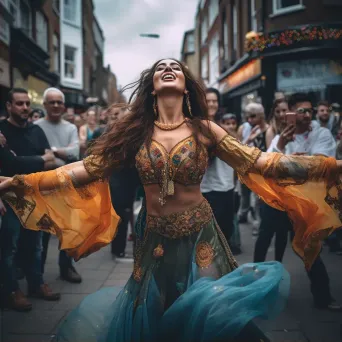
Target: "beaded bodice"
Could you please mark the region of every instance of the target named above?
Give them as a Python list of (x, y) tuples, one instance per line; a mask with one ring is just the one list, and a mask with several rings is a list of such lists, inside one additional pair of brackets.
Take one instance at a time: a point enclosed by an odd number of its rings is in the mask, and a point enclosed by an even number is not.
[(163, 184), (165, 177), (173, 182), (185, 185), (200, 184), (208, 164), (208, 154), (206, 149), (203, 145), (199, 149), (199, 154), (196, 159), (196, 142), (194, 136), (192, 135), (177, 143), (170, 151), (167, 151), (163, 145), (155, 140), (152, 140), (149, 154), (146, 144), (142, 145), (136, 156), (136, 167), (139, 173), (141, 181), (144, 185), (149, 184)]

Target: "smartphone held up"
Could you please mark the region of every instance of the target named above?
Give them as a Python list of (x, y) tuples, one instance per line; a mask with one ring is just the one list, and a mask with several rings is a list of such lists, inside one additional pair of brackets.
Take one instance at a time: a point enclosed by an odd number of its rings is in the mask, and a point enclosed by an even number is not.
[(294, 112), (287, 112), (285, 116), (286, 120), (286, 125), (289, 126), (296, 126), (296, 113)]

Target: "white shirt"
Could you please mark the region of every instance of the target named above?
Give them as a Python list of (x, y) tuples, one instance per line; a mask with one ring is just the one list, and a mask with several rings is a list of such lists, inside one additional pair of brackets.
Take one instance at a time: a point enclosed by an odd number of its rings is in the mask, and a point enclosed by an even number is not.
[(201, 183), (201, 193), (207, 193), (212, 191), (225, 192), (234, 189), (234, 170), (227, 164), (217, 157), (216, 156), (212, 162), (211, 160), (209, 167), (208, 167)]
[[(312, 130), (301, 134), (296, 134), (294, 141), (288, 143), (285, 147), (285, 154), (289, 155), (295, 153), (305, 153), (309, 155), (314, 155), (319, 154), (327, 156), (335, 157), (336, 153), (336, 143), (329, 129), (321, 127), (316, 123), (312, 122)], [(279, 134), (273, 139), (267, 152), (280, 152), (277, 147), (279, 139)]]

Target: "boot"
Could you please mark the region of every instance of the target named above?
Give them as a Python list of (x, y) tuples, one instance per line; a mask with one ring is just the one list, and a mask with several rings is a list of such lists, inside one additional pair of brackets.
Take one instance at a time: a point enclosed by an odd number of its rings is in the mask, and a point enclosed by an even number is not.
[(60, 271), (60, 275), (61, 279), (72, 283), (80, 283), (82, 282), (82, 278), (81, 277), (73, 266), (72, 266), (65, 269), (61, 269)]
[(32, 309), (32, 305), (28, 300), (27, 298), (20, 289), (19, 289), (14, 292), (10, 294), (10, 295), (7, 299), (6, 307), (13, 310), (21, 312), (29, 311)]
[(28, 296), (33, 297), (49, 301), (57, 301), (61, 298), (60, 293), (54, 293), (48, 285), (49, 284), (43, 284), (38, 288), (33, 290), (29, 290)]

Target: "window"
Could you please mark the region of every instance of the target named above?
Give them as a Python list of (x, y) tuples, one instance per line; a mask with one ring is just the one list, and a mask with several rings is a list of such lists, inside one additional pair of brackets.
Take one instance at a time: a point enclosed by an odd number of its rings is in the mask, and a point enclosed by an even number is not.
[(237, 8), (236, 4), (233, 4), (232, 14), (233, 28), (233, 54), (232, 59), (234, 60), (236, 59), (238, 40), (238, 23)]
[(16, 27), (20, 26), (19, 25), (19, 18), (18, 1), (16, 0), (8, 0), (8, 7), (11, 14), (13, 18), (13, 25)]
[(206, 54), (202, 56), (201, 65), (201, 76), (203, 80), (204, 82), (205, 80), (205, 84), (207, 84), (208, 78), (208, 58), (207, 54)]
[(64, 0), (64, 19), (65, 19), (71, 22), (76, 22), (77, 20), (77, 10), (76, 5), (77, 7), (77, 1), (75, 0)]
[(210, 63), (209, 70), (209, 84), (211, 85), (216, 82), (217, 79), (219, 74), (219, 38), (217, 33), (211, 40), (210, 42), (209, 49), (209, 65)]
[(303, 7), (302, 0), (273, 0), (273, 12), (276, 13), (283, 13), (294, 10), (299, 9)]
[(228, 50), (229, 52), (229, 38), (228, 23), (227, 21), (225, 11), (223, 14), (222, 20), (223, 24), (222, 28), (223, 34), (223, 51), (224, 59), (227, 60), (229, 59)]
[(219, 13), (219, 4), (218, 0), (210, 0), (209, 7), (208, 6), (209, 20), (209, 26), (210, 28), (213, 24), (215, 20)]
[(194, 38), (194, 34), (192, 33), (187, 35), (187, 43), (186, 52), (188, 53), (195, 52), (195, 48), (194, 43), (195, 45)]
[(36, 15), (36, 39), (37, 43), (40, 47), (46, 51), (48, 51), (48, 26), (47, 21), (45, 17), (41, 12), (37, 12)]
[(9, 25), (0, 13), (0, 40), (4, 42), (4, 43), (8, 45), (9, 43), (10, 34), (9, 33)]
[(208, 31), (208, 18), (206, 15), (203, 19), (202, 23), (201, 24), (201, 40), (202, 44), (204, 43), (207, 37)]
[(60, 72), (60, 54), (59, 43), (59, 39), (57, 35), (55, 33), (53, 36), (53, 70), (58, 73)]
[(70, 78), (74, 79), (76, 76), (76, 57), (77, 49), (73, 47), (66, 45), (65, 44), (64, 51), (64, 74), (66, 78)]
[(58, 0), (53, 0), (53, 7), (54, 11), (58, 14), (60, 13), (60, 1)]
[(20, 28), (30, 37), (32, 37), (32, 34), (31, 9), (29, 5), (26, 1), (21, 1), (20, 4)]
[(256, 0), (250, 0), (251, 7), (250, 8), (250, 23), (251, 31), (257, 32), (258, 31), (257, 22), (257, 13), (255, 3)]

